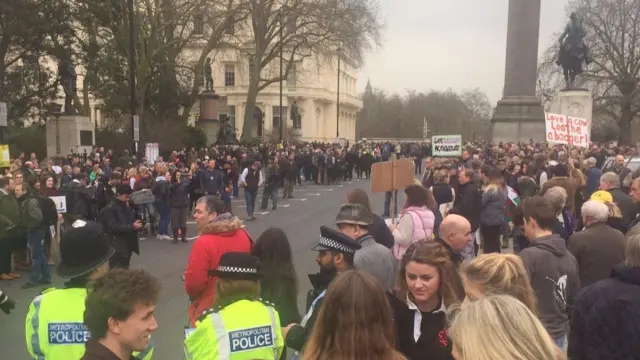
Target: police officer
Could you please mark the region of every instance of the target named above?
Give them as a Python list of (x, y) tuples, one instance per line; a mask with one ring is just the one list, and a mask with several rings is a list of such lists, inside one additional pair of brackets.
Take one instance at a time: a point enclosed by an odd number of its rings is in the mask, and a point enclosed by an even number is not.
[(293, 359), (297, 359), (307, 340), (309, 338), (318, 314), (317, 314), (330, 282), (339, 274), (345, 271), (353, 269), (355, 252), (362, 247), (346, 235), (336, 230), (326, 226), (321, 226), (319, 243), (311, 250), (318, 251), (316, 260), (320, 268), (320, 273), (309, 275), (309, 278), (313, 286), (308, 295), (307, 304), (309, 309), (300, 324), (289, 324), (283, 332), (287, 346), (297, 351)]
[(230, 252), (222, 255), (216, 270), (210, 271), (210, 275), (218, 277), (214, 307), (202, 314), (196, 323), (195, 329), (186, 329), (185, 354), (187, 359), (196, 360), (278, 359), (284, 349), (284, 341), (282, 336), (278, 313), (272, 305), (261, 300), (259, 280), (262, 276), (258, 273), (259, 259), (246, 253)]
[[(114, 255), (115, 250), (110, 246), (110, 242), (100, 225), (91, 221), (77, 220), (72, 225), (63, 235), (60, 244), (60, 253), (61, 261), (57, 268), (58, 275), (68, 279), (63, 289), (50, 288), (45, 290), (33, 300), (30, 305), (26, 320), (26, 342), (28, 351), (33, 359), (59, 360), (78, 359), (83, 356), (85, 349), (85, 342), (90, 339), (90, 334), (83, 322), (88, 283), (109, 270), (108, 260)], [(138, 359), (150, 360), (154, 344), (150, 342), (149, 347), (143, 353), (135, 354)]]

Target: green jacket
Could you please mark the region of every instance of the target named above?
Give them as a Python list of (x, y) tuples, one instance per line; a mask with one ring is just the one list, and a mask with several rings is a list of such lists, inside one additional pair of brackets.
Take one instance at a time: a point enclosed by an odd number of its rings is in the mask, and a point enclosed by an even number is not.
[(0, 239), (8, 238), (19, 234), (19, 219), (20, 209), (18, 201), (12, 193), (6, 194), (0, 190)]
[(38, 201), (32, 194), (28, 193), (29, 194), (24, 195), (18, 199), (20, 206), (20, 224), (27, 229), (31, 229), (36, 228), (42, 225), (43, 221), (43, 214), (40, 208)]

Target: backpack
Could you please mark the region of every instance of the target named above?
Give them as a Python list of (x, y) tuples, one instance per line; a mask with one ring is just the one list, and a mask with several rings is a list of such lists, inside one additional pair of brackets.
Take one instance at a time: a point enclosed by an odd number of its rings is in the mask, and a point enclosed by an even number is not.
[(57, 209), (55, 204), (53, 200), (48, 197), (41, 195), (35, 195), (34, 197), (38, 202), (38, 203), (43, 215), (43, 226), (51, 226), (56, 225), (58, 216)]

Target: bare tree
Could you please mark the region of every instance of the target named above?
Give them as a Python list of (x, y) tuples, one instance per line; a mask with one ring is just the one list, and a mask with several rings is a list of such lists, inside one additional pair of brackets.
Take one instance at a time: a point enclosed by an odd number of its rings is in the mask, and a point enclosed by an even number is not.
[[(241, 0), (223, 0), (214, 2), (207, 0), (135, 0), (135, 15), (136, 85), (137, 112), (144, 124), (173, 122), (186, 123), (192, 108), (198, 99), (205, 60), (225, 39), (226, 33), (236, 22), (245, 20), (247, 15), (245, 2)], [(121, 114), (129, 111), (129, 79), (128, 75), (129, 29), (126, 13), (125, 0), (106, 2), (99, 0), (76, 0), (76, 13), (78, 58), (85, 71), (82, 87), (83, 106), (88, 113), (89, 94), (104, 101), (107, 113)], [(147, 125), (147, 129), (161, 128)]]
[[(254, 0), (249, 2), (248, 41), (245, 32), (240, 32), (237, 40), (228, 44), (250, 58), (249, 82), (242, 138), (247, 139), (251, 137), (251, 130), (254, 122), (253, 113), (258, 93), (270, 85), (286, 79), (293, 64), (311, 56), (321, 57), (338, 53), (356, 65), (360, 63), (371, 44), (379, 41), (379, 33), (381, 26), (377, 12), (378, 8), (375, 0)], [(279, 61), (281, 49), (283, 54), (283, 75), (277, 71), (264, 71)]]
[[(629, 144), (631, 140), (631, 123), (640, 113), (640, 0), (573, 0), (568, 7), (567, 12), (577, 12), (582, 19), (587, 35), (584, 41), (590, 48), (593, 61), (585, 75), (586, 85), (590, 87), (594, 95), (594, 126), (601, 120), (614, 119), (619, 129), (619, 141), (624, 144)], [(558, 73), (552, 70), (558, 46), (554, 44), (545, 54), (540, 72), (539, 93), (547, 100), (555, 95), (558, 82)]]

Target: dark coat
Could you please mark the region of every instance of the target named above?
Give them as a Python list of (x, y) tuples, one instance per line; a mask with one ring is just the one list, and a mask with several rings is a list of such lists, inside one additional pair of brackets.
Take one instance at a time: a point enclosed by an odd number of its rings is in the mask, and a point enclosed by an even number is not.
[(136, 231), (133, 225), (136, 220), (134, 213), (129, 205), (115, 198), (111, 203), (104, 208), (100, 216), (100, 222), (107, 234), (112, 240), (112, 245), (115, 249), (117, 254), (124, 254), (127, 256), (132, 252), (139, 254), (139, 243), (137, 237)]
[(636, 218), (638, 209), (633, 200), (630, 196), (626, 194), (619, 188), (614, 188), (607, 190), (612, 196), (614, 203), (616, 203), (620, 209), (623, 217), (622, 220), (625, 226), (627, 226)]
[(574, 256), (578, 262), (580, 282), (582, 287), (586, 287), (598, 281), (609, 278), (612, 270), (614, 268), (624, 261), (625, 245), (625, 238), (620, 232), (603, 223), (596, 223), (588, 226), (586, 230), (574, 234), (570, 237), (568, 249)]
[(369, 232), (377, 243), (381, 244), (390, 249), (394, 246), (394, 239), (392, 234), (388, 227), (383, 218), (376, 214), (372, 214), (372, 222), (369, 228)]
[(640, 302), (640, 268), (626, 267), (622, 266), (613, 270), (611, 278), (600, 281), (584, 289), (577, 297), (571, 323), (571, 329), (568, 341), (568, 355), (571, 360), (621, 360), (640, 359), (640, 312), (637, 307)]
[[(118, 356), (106, 347), (94, 340), (89, 340), (85, 345), (85, 353), (80, 360), (121, 360)], [(138, 359), (135, 356), (131, 355), (128, 360), (134, 360)]]
[(457, 214), (466, 218), (470, 222), (472, 231), (473, 233), (479, 228), (480, 222), (481, 198), (481, 192), (475, 182), (471, 181), (465, 184), (461, 184), (453, 207), (450, 211), (451, 214)]
[(170, 204), (172, 208), (185, 208), (189, 207), (190, 203), (190, 199), (189, 195), (190, 189), (190, 182), (186, 179), (182, 179), (180, 183), (170, 185)]
[(19, 203), (14, 194), (10, 193), (5, 195), (4, 193), (0, 191), (0, 241), (5, 238), (16, 236), (21, 232), (20, 223), (20, 208)]

